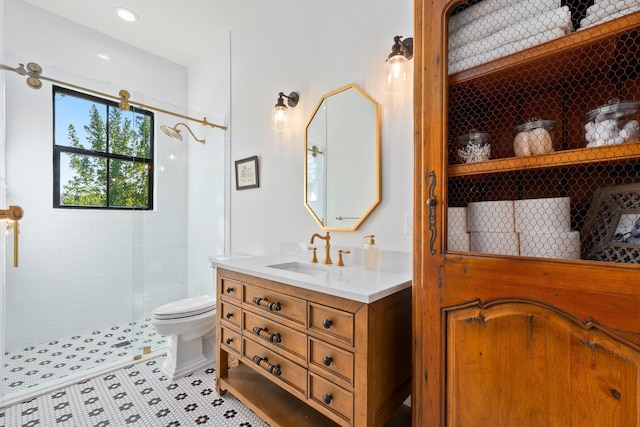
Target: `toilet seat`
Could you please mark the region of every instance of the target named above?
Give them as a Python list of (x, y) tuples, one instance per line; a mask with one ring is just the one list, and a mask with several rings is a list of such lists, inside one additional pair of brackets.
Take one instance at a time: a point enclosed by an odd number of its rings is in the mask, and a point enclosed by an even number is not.
[(181, 319), (206, 313), (215, 310), (216, 306), (216, 299), (207, 295), (203, 296), (188, 298), (172, 302), (161, 306), (152, 311), (152, 318), (158, 320)]

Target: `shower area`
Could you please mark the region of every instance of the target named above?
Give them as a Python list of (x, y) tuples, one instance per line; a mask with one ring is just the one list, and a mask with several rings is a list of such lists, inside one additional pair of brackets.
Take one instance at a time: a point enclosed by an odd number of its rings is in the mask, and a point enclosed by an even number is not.
[[(0, 220), (4, 238), (0, 248), (2, 262), (0, 316), (0, 338), (2, 381), (0, 388), (0, 405), (8, 403), (139, 360), (161, 354), (166, 340), (154, 332), (150, 319), (152, 309), (175, 300), (214, 292), (213, 273), (206, 256), (223, 253), (228, 246), (229, 149), (228, 132), (188, 118), (203, 119), (225, 125), (229, 108), (229, 62), (221, 60), (213, 71), (207, 60), (199, 67), (187, 69), (36, 9), (17, 0), (0, 0), (0, 20), (3, 24), (0, 62), (13, 69), (33, 62), (42, 68), (41, 88), (33, 89), (32, 75), (5, 69), (0, 72), (0, 177), (2, 209), (20, 205), (23, 211), (19, 221)], [(133, 106), (144, 105), (153, 115), (153, 128), (149, 130), (153, 144), (149, 190), (152, 194), (152, 209), (120, 209), (55, 207), (54, 138), (58, 131), (54, 119), (54, 86), (93, 95), (101, 93), (117, 96), (126, 88)], [(15, 16), (30, 13), (41, 26), (64, 27), (57, 42), (66, 43), (65, 52), (52, 52), (49, 45), (25, 42), (26, 33), (15, 22)], [(83, 51), (88, 41), (99, 41), (111, 54), (110, 60)], [(161, 131), (160, 126), (183, 130), (180, 142)], [(221, 40), (217, 48), (228, 51), (229, 39)], [(135, 120), (133, 110), (124, 110), (123, 116)]]

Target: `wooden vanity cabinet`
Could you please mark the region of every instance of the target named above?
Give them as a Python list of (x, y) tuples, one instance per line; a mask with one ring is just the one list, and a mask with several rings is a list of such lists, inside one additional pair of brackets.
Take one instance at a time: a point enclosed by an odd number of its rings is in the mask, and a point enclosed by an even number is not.
[[(414, 70), (415, 156), (413, 331), (415, 348), (412, 405), (414, 426), (506, 427), (511, 426), (640, 426), (640, 262), (633, 256), (614, 262), (585, 259), (569, 260), (448, 251), (447, 244), (448, 207), (464, 207), (471, 202), (570, 196), (572, 230), (582, 230), (591, 201), (598, 188), (640, 184), (640, 141), (585, 149), (585, 113), (619, 94), (622, 100), (640, 100), (640, 11), (571, 34), (448, 76), (447, 23), (453, 10), (479, 1), (447, 0), (431, 1), (415, 0)], [(544, 155), (516, 159), (513, 152), (514, 127), (536, 114), (558, 121), (556, 152)], [(473, 124), (492, 135), (491, 160), (463, 165), (456, 155), (456, 137), (469, 131)], [(584, 10), (593, 2), (568, 0), (567, 5)]]
[[(373, 303), (367, 304), (231, 271), (217, 267), (217, 355), (216, 368), (217, 390), (219, 394), (229, 391), (272, 426), (351, 426), (360, 427), (384, 425), (410, 394), (411, 384), (411, 289), (407, 288)], [(230, 367), (230, 357), (239, 360), (238, 366)]]

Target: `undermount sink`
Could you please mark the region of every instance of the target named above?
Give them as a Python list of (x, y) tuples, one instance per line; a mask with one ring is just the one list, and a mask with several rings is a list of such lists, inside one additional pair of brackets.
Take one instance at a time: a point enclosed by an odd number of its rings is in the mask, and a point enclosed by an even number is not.
[(318, 275), (323, 274), (327, 272), (324, 268), (310, 264), (303, 263), (299, 262), (287, 262), (287, 263), (268, 265), (267, 267), (308, 275)]

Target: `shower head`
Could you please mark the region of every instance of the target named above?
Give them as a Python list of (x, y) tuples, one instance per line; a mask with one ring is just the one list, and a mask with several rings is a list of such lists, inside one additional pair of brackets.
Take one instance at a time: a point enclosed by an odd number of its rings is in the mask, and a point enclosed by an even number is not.
[(195, 140), (203, 144), (205, 143), (205, 139), (198, 139), (188, 125), (184, 123), (180, 122), (172, 127), (165, 125), (161, 125), (160, 128), (165, 134), (171, 138), (180, 141), (184, 140), (179, 129), (176, 128), (180, 125), (185, 127), (193, 137)]
[(170, 127), (166, 125), (161, 125), (160, 128), (166, 135), (173, 139), (180, 141), (183, 139), (181, 134), (179, 130), (174, 127)]

